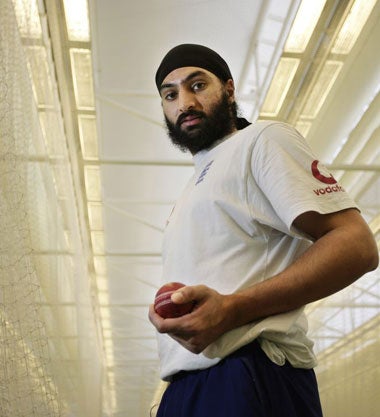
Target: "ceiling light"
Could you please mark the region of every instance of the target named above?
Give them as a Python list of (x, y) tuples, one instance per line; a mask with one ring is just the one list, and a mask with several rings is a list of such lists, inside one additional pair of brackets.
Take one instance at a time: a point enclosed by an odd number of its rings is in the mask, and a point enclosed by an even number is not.
[(326, 0), (312, 0), (314, 1), (303, 0), (299, 8), (287, 40), (284, 48), (285, 52), (301, 53), (305, 50), (308, 43), (317, 23), (326, 2)]
[(103, 230), (103, 218), (102, 205), (101, 203), (93, 202), (89, 202), (88, 204), (88, 208), (89, 224), (91, 229), (94, 230)]
[(91, 234), (91, 238), (93, 253), (99, 255), (99, 254), (103, 254), (105, 249), (104, 238), (104, 232), (102, 231), (92, 231)]
[(107, 373), (108, 379), (109, 384), (113, 387), (115, 386), (115, 374), (113, 370), (109, 370)]
[(115, 390), (113, 390), (110, 392), (111, 400), (110, 398), (111, 405), (110, 403), (112, 410), (116, 410), (117, 408), (117, 401), (116, 394)]
[(96, 123), (96, 119), (95, 115), (87, 115), (79, 114), (78, 119), (79, 131), (82, 155), (85, 160), (98, 160), (98, 145)]
[(107, 275), (107, 271), (106, 260), (104, 256), (94, 256), (94, 265), (95, 271), (98, 276), (105, 276)]
[(108, 292), (102, 291), (98, 291), (97, 295), (99, 303), (102, 306), (108, 306), (110, 301)]
[(95, 110), (95, 104), (93, 88), (93, 82), (92, 65), (91, 52), (89, 49), (75, 48), (71, 48), (70, 53), (72, 73), (73, 77), (74, 91), (77, 107), (80, 110)]
[(114, 360), (114, 349), (113, 342), (111, 339), (107, 339), (103, 341), (104, 345), (106, 357), (108, 367), (113, 367), (115, 363)]
[(348, 54), (355, 43), (373, 8), (377, 0), (356, 0), (353, 5), (344, 23), (339, 32), (332, 49), (332, 53), (343, 54)]
[(260, 116), (269, 117), (275, 117), (280, 110), (287, 93), (290, 87), (299, 64), (301, 60), (294, 58), (282, 57), (280, 60), (264, 103), (260, 112)]
[(111, 322), (110, 311), (108, 307), (100, 307), (100, 313), (102, 320), (102, 327), (106, 329), (111, 329)]
[(343, 65), (343, 63), (339, 61), (328, 60), (325, 64), (320, 73), (317, 80), (313, 86), (312, 91), (308, 95), (308, 99), (306, 103), (302, 112), (301, 117), (311, 118), (315, 118), (318, 113), (331, 89), (334, 84), (339, 73)]
[(110, 329), (104, 329), (103, 331), (103, 335), (105, 339), (106, 339), (112, 338), (113, 334), (112, 330)]
[(96, 284), (98, 291), (108, 291), (108, 281), (106, 277), (102, 276), (97, 276), (96, 279)]
[(69, 41), (82, 41), (86, 42), (90, 41), (90, 33), (89, 24), (88, 9), (87, 0), (63, 0), (66, 22), (68, 34)]
[(104, 345), (107, 351), (109, 348), (113, 349), (113, 342), (112, 338), (108, 339), (105, 339), (104, 341)]
[(84, 169), (85, 186), (86, 190), (87, 198), (90, 201), (101, 201), (101, 187), (100, 168), (96, 166), (85, 166)]

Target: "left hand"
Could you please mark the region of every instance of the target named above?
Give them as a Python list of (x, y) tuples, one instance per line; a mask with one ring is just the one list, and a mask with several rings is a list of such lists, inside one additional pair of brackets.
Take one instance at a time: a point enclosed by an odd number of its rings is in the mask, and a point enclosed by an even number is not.
[(153, 304), (149, 307), (149, 318), (152, 323), (160, 333), (166, 333), (188, 350), (193, 353), (198, 354), (227, 331), (233, 328), (231, 317), (231, 305), (229, 302), (230, 296), (223, 295), (212, 289), (203, 285), (187, 286), (176, 291), (172, 296), (172, 301), (179, 304), (188, 302), (195, 301), (195, 306), (192, 312), (181, 317), (165, 319), (158, 315), (154, 310)]

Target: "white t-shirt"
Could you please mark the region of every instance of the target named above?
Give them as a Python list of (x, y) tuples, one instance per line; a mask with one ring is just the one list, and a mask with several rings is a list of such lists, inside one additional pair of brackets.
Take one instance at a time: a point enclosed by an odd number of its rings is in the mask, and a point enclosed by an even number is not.
[[(219, 142), (212, 149), (199, 152), (194, 156), (195, 172), (173, 210), (165, 230), (163, 250), (163, 282), (180, 281), (187, 285), (205, 284), (223, 294), (233, 293), (278, 274), (297, 259), (312, 243), (291, 226), (295, 218), (306, 211), (329, 213), (356, 206), (343, 189), (319, 163), (300, 134), (290, 126), (277, 122), (257, 122)], [(256, 338), (269, 358), (281, 366), (287, 359), (294, 367), (312, 368), (316, 363), (312, 348), (313, 344), (306, 335), (307, 321), (302, 308), (293, 311), (268, 317), (245, 325), (228, 332), (206, 348), (201, 354), (193, 354), (185, 349), (166, 334), (159, 334), (158, 339), (161, 364), (161, 378), (170, 380), (170, 376), (182, 370), (204, 369), (215, 364), (227, 355)]]

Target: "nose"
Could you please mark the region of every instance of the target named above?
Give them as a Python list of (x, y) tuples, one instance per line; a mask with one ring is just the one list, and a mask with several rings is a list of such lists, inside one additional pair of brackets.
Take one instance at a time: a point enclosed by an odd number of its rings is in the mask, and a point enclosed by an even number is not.
[(196, 100), (193, 93), (189, 91), (184, 90), (180, 90), (178, 94), (178, 108), (180, 113), (186, 112), (187, 111), (196, 107)]

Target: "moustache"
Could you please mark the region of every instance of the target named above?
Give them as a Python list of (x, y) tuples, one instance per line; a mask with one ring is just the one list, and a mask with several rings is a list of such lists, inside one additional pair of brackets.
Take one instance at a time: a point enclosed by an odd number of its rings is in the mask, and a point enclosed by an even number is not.
[(187, 111), (187, 112), (180, 114), (176, 122), (176, 126), (179, 127), (180, 127), (182, 123), (187, 117), (191, 117), (192, 116), (202, 118), (206, 117), (205, 113), (204, 113), (200, 111), (192, 110)]

